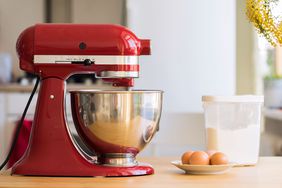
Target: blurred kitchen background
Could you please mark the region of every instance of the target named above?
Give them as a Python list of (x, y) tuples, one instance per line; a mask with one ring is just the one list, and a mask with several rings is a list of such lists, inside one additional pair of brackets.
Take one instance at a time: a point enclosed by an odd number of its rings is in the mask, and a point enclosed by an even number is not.
[[(140, 155), (169, 156), (177, 156), (189, 149), (196, 150), (205, 148), (205, 133), (201, 95), (261, 94), (267, 93), (265, 100), (267, 104), (264, 110), (264, 119), (261, 130), (261, 155), (282, 155), (282, 111), (279, 110), (282, 105), (282, 82), (278, 79), (265, 79), (271, 73), (273, 64), (279, 68), (280, 51), (269, 46), (266, 41), (258, 37), (253, 27), (248, 21), (245, 15), (245, 0), (121, 0), (0, 0), (0, 150), (1, 162), (10, 143), (15, 125), (22, 113), (33, 86), (33, 78), (20, 70), (16, 53), (15, 46), (18, 35), (27, 27), (41, 22), (60, 23), (96, 23), (119, 24), (127, 26), (140, 38), (148, 38), (152, 40), (152, 55), (147, 57), (141, 57), (141, 67), (140, 78), (135, 80), (135, 88), (150, 89), (160, 89), (165, 90), (163, 112), (160, 127), (160, 131), (149, 146)], [(101, 83), (92, 76), (70, 78), (68, 87), (77, 88), (107, 88), (112, 86)], [(36, 98), (35, 98), (29, 111), (27, 118), (32, 119), (34, 111)], [(67, 113), (70, 117), (69, 101), (67, 98)], [(264, 88), (264, 79), (268, 85)]]

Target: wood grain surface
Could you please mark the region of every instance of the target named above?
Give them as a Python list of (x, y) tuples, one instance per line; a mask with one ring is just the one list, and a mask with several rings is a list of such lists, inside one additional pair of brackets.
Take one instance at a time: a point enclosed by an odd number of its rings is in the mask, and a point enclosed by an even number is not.
[(1, 173), (0, 178), (0, 187), (11, 187), (15, 188), (20, 187), (27, 187), (31, 188), (36, 187), (44, 188), (57, 187), (83, 187), (116, 188), (137, 188), (141, 187), (148, 188), (152, 187), (173, 188), (191, 187), (196, 188), (200, 187), (211, 188), (220, 188), (224, 187), (233, 188), (249, 187), (247, 188), (263, 187), (267, 187), (271, 188), (276, 187), (282, 187), (282, 157), (261, 157), (258, 164), (256, 166), (244, 167), (235, 167), (225, 174), (215, 175), (188, 175), (174, 166), (170, 164), (170, 161), (179, 159), (176, 157), (174, 158), (140, 158), (139, 161), (143, 162), (147, 162), (153, 165), (155, 169), (155, 174), (147, 176), (125, 177), (83, 177), (85, 178), (77, 177), (39, 177), (17, 176), (11, 176), (9, 170)]

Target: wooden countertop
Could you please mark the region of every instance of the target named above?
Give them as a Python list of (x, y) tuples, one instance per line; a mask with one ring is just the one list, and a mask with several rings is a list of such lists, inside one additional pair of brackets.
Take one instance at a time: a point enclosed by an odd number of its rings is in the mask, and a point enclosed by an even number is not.
[(76, 177), (38, 177), (16, 176), (10, 176), (9, 171), (3, 172), (0, 176), (0, 187), (14, 187), (12, 188), (20, 187), (22, 188), (27, 187), (31, 188), (36, 187), (44, 188), (55, 187), (97, 187), (101, 188), (105, 187), (116, 188), (133, 188), (146, 187), (179, 188), (183, 187), (188, 188), (196, 188), (200, 187), (207, 188), (219, 188), (223, 187), (234, 188), (246, 187), (250, 188), (261, 187), (268, 187), (272, 188), (277, 187), (282, 188), (282, 157), (261, 157), (258, 164), (256, 166), (246, 167), (235, 167), (225, 174), (215, 175), (187, 175), (182, 171), (170, 164), (170, 161), (178, 158), (141, 158), (139, 161), (151, 163), (155, 169), (155, 174), (147, 176), (125, 177), (115, 177), (113, 178), (109, 177), (103, 178), (99, 177), (95, 178), (89, 177), (82, 178)]

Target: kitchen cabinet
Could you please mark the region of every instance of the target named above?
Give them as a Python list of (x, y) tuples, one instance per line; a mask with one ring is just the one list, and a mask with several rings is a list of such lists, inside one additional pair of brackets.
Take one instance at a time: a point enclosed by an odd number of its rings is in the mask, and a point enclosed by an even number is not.
[(19, 35), (23, 30), (30, 26), (35, 24), (44, 22), (44, 18), (45, 12), (44, 8), (45, 0), (24, 0), (26, 1), (18, 0), (0, 0), (0, 26), (1, 30), (0, 35), (0, 52), (5, 52), (10, 54), (12, 58), (13, 76), (17, 77), (23, 74), (20, 70), (18, 64), (18, 57), (16, 51), (16, 42)]
[(147, 158), (140, 158), (139, 161), (151, 163), (155, 170), (155, 174), (147, 176), (127, 177), (109, 177), (105, 178), (99, 177), (94, 178), (92, 177), (43, 177), (21, 176), (11, 176), (9, 171), (2, 172), (0, 176), (0, 187), (11, 187), (15, 188), (19, 187), (23, 188), (26, 187), (30, 188), (37, 187), (45, 188), (54, 187), (97, 187), (101, 188), (105, 187), (118, 188), (123, 188), (132, 187), (136, 188), (155, 187), (169, 188), (173, 187), (182, 188), (199, 188), (226, 188), (224, 187), (233, 188), (250, 187), (281, 188), (282, 182), (281, 173), (282, 175), (282, 157), (261, 157), (258, 164), (256, 166), (242, 167), (235, 167), (226, 173), (225, 174), (211, 175), (187, 175), (181, 170), (170, 164), (170, 161), (180, 158), (178, 157), (172, 157), (168, 158), (162, 157), (151, 157)]
[[(3, 160), (6, 155), (6, 153), (10, 146), (10, 144), (15, 126), (15, 122), (19, 120), (24, 109), (30, 94), (28, 93), (15, 92), (9, 93), (11, 92), (7, 92), (3, 93), (0, 93), (0, 107), (1, 111), (0, 120), (0, 129), (1, 129), (0, 133), (1, 153), (0, 158), (2, 162)], [(37, 95), (35, 95), (28, 112), (26, 117), (29, 119), (33, 117), (33, 113), (35, 108)]]
[[(75, 23), (82, 23), (111, 24), (117, 24), (124, 25), (125, 23), (125, 0), (109, 0), (105, 1), (97, 0), (71, 0), (71, 14), (72, 22)], [(56, 3), (58, 3), (57, 0)]]

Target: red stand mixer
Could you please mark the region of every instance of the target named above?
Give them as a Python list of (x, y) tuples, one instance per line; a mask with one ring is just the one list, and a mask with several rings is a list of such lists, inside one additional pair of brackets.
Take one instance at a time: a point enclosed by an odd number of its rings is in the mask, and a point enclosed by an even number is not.
[(139, 55), (150, 55), (150, 40), (139, 40), (133, 33), (124, 27), (115, 25), (71, 24), (39, 24), (28, 28), (20, 36), (17, 43), (17, 51), (19, 55), (21, 69), (39, 76), (41, 80), (34, 120), (28, 148), (24, 155), (12, 168), (12, 174), (54, 176), (126, 176), (152, 174), (155, 170), (149, 165), (140, 163), (135, 160), (135, 155), (147, 145), (157, 131), (161, 113), (162, 99), (162, 91), (131, 90), (127, 91), (119, 90), (110, 91), (94, 90), (70, 91), (73, 120), (78, 134), (89, 149), (95, 152), (95, 156), (88, 156), (74, 140), (67, 124), (65, 111), (66, 79), (73, 74), (93, 74), (107, 82), (112, 82), (113, 86), (133, 87), (133, 78), (138, 78), (139, 70)]

